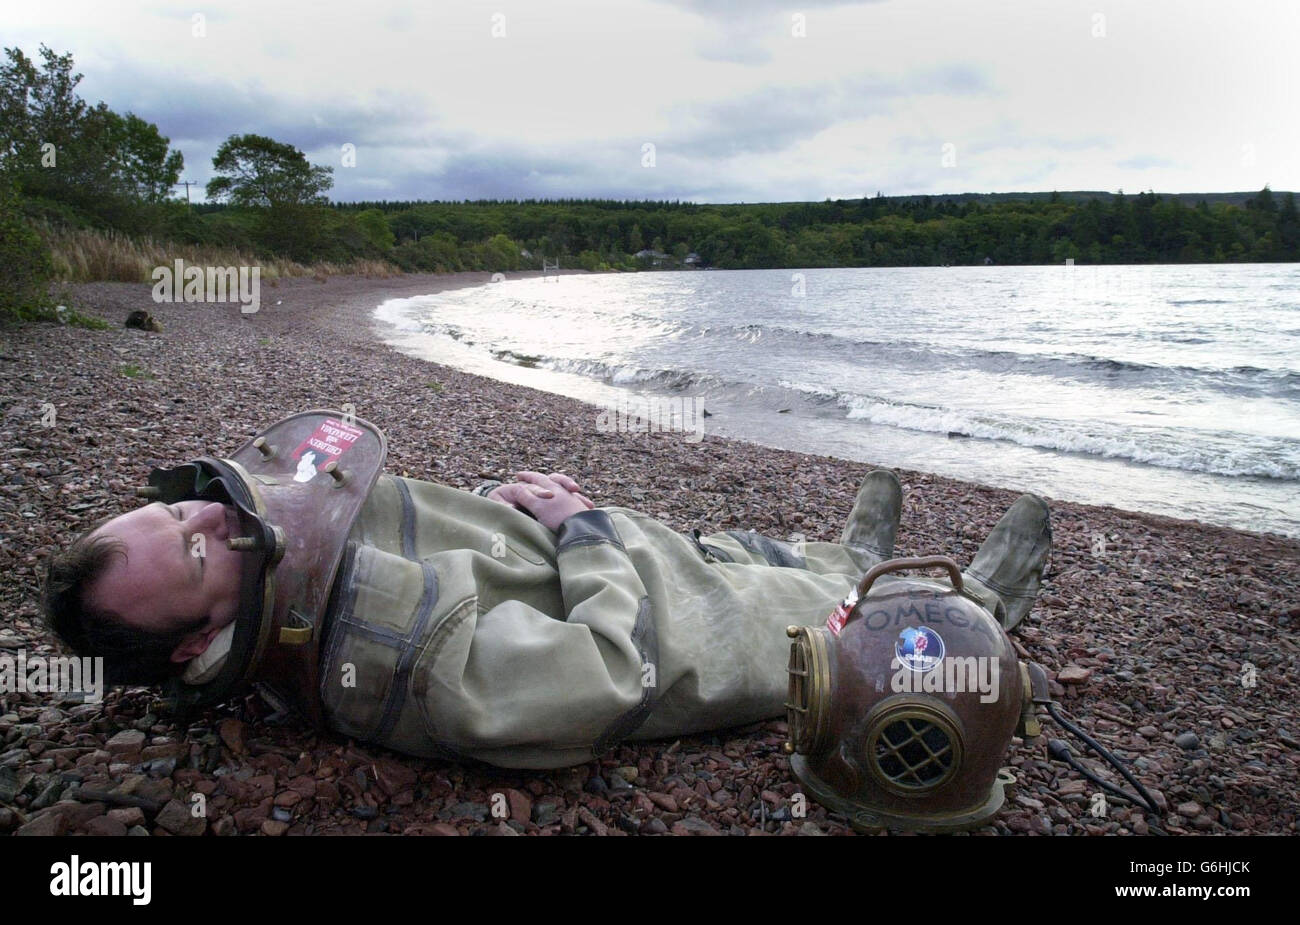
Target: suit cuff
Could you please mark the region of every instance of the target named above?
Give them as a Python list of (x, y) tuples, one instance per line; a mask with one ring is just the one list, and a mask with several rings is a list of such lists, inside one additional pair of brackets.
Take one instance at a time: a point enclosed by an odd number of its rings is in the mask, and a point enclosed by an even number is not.
[(556, 548), (557, 554), (570, 547), (609, 543), (627, 552), (608, 513), (599, 509), (592, 509), (573, 514), (562, 522), (557, 533)]

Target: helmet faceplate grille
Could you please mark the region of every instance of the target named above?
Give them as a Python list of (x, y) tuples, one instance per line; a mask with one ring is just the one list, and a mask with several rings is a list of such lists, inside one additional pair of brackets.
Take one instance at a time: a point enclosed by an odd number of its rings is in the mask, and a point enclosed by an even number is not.
[(961, 764), (962, 750), (961, 738), (950, 718), (942, 711), (913, 702), (909, 704), (896, 704), (875, 718), (867, 735), (865, 754), (873, 774), (882, 785), (900, 795), (915, 795), (931, 791), (941, 786), (954, 776)]
[(940, 782), (951, 770), (954, 756), (951, 741), (945, 732), (926, 720), (904, 719), (892, 723), (884, 729), (876, 744), (875, 759), (883, 775), (896, 785), (909, 788), (916, 787), (928, 788)]

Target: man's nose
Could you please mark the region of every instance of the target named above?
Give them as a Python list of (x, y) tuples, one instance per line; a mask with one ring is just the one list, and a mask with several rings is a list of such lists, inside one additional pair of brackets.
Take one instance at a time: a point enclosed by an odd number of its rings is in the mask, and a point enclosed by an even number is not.
[(197, 510), (190, 519), (190, 527), (212, 533), (216, 540), (227, 540), (228, 529), (224, 507), (220, 502), (212, 502)]

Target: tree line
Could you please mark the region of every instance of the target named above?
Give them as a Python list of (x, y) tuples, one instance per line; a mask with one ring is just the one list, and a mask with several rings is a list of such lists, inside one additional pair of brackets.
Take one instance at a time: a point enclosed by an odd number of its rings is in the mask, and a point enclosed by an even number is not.
[(102, 229), (186, 244), (218, 246), (306, 263), (383, 259), (406, 271), (513, 270), (539, 267), (544, 257), (592, 270), (691, 267), (738, 269), (998, 264), (1259, 262), (1300, 260), (1300, 218), (1293, 193), (1275, 194), (1267, 187), (1252, 195), (1203, 197), (1076, 193), (887, 197), (785, 203), (725, 204), (601, 199), (329, 202), (333, 168), (313, 164), (293, 145), (255, 134), (232, 135), (217, 149), (205, 203), (191, 205), (176, 194), (185, 159), (155, 125), (131, 113), (117, 114), (102, 102), (92, 106), (78, 96), (72, 57), (41, 46), (39, 66), (16, 48), (7, 48), (0, 72), (0, 295), (7, 308), (38, 303), (51, 266), (38, 229), (61, 226)]
[[(938, 196), (871, 198), (818, 202), (746, 204), (629, 203), (600, 200), (400, 203), (383, 202), (336, 204), (339, 212), (383, 213), (395, 240), (395, 260), (447, 262), (454, 244), (500, 236), (522, 243), (533, 254), (569, 256), (581, 263), (628, 268), (680, 264), (689, 253), (699, 255), (698, 265), (730, 269), (1056, 263), (1072, 259), (1079, 263), (1167, 263), (1295, 261), (1300, 258), (1300, 218), (1293, 192), (1276, 196), (1266, 187), (1240, 205), (1202, 200), (1189, 207), (1181, 198), (1145, 193), (1078, 200), (1056, 194), (1034, 199), (991, 201)], [(634, 258), (645, 249), (665, 256)]]

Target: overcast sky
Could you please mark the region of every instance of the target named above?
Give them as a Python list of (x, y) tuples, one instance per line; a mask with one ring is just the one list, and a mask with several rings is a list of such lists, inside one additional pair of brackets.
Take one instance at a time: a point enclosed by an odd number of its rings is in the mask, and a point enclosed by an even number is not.
[[(690, 0), (550, 0), (122, 3), (0, 0), (0, 42), (35, 55), (41, 42), (74, 55), (84, 98), (153, 120), (186, 156), (185, 178), (205, 183), (216, 146), (230, 134), (254, 132), (290, 143), (336, 171), (332, 199), (438, 199), (590, 196), (711, 202), (812, 200), (929, 193), (1085, 189), (1176, 192), (1300, 189), (1299, 1), (1293, 0), (884, 0), (863, 3)], [(355, 145), (355, 166), (343, 166), (345, 144)]]

